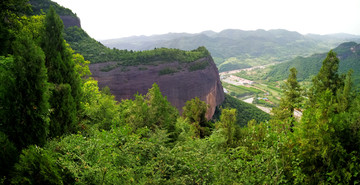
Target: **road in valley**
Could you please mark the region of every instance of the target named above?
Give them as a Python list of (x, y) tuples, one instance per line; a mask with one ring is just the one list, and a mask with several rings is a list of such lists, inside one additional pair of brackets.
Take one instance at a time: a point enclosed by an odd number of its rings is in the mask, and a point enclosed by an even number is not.
[[(267, 113), (270, 113), (272, 109), (272, 108), (265, 107), (257, 105), (256, 106), (256, 107)], [(252, 96), (251, 98), (250, 98), (243, 100), (243, 101), (247, 103), (252, 104), (252, 103), (254, 99)]]

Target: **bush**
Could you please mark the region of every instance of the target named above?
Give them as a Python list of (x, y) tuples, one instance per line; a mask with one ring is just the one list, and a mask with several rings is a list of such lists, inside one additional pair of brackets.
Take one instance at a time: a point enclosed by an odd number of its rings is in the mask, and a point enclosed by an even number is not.
[(204, 60), (205, 61), (197, 62), (196, 62), (191, 65), (190, 64), (189, 71), (193, 72), (191, 71), (193, 71), (206, 69), (205, 68), (209, 65), (208, 61)]
[(159, 75), (162, 75), (173, 74), (179, 71), (176, 70), (171, 68), (166, 67), (168, 68), (165, 68), (159, 71)]
[(62, 170), (62, 168), (57, 164), (55, 159), (51, 156), (52, 151), (45, 150), (35, 145), (31, 145), (28, 149), (24, 149), (21, 154), (19, 162), (15, 164), (14, 169), (13, 177), (11, 180), (11, 184), (69, 184), (74, 183), (74, 179), (67, 173), (67, 170)]

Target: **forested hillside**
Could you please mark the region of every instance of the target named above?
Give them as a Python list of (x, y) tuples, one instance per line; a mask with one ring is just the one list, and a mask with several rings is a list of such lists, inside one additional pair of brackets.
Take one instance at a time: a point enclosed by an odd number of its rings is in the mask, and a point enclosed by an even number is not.
[[(87, 61), (79, 54), (75, 54), (63, 38), (63, 23), (53, 7), (44, 16), (24, 16), (28, 6), (27, 1), (19, 1), (15, 4), (10, 0), (1, 1), (0, 25), (2, 30), (0, 37), (4, 42), (0, 55), (0, 180), (1, 184), (237, 184), (360, 184), (360, 96), (353, 91), (351, 72), (342, 75), (338, 70), (342, 60), (331, 50), (323, 61), (320, 70), (315, 74), (310, 88), (305, 92), (297, 80), (297, 70), (292, 68), (283, 88), (284, 94), (280, 101), (280, 107), (274, 111), (274, 117), (268, 121), (260, 122), (253, 120), (243, 127), (236, 125), (237, 114), (244, 114), (233, 109), (222, 108), (219, 120), (215, 122), (208, 122), (204, 116), (208, 105), (196, 98), (188, 101), (181, 116), (162, 94), (159, 87), (156, 83), (143, 95), (139, 94), (132, 100), (115, 101), (108, 88), (99, 89), (96, 81), (88, 77), (90, 73)], [(296, 108), (304, 113), (300, 120), (295, 118), (293, 112)]]
[[(273, 68), (265, 77), (266, 78), (272, 81), (276, 81), (285, 79), (289, 74), (289, 69), (295, 67), (298, 71), (298, 79), (301, 81), (307, 80), (311, 80), (313, 76), (315, 76), (320, 69), (323, 61), (326, 57), (326, 52), (321, 54), (315, 54), (309, 57), (298, 57), (288, 62), (276, 65)], [(345, 73), (352, 68), (353, 74), (354, 83), (358, 85), (360, 84), (360, 44), (353, 42), (348, 42), (342, 44), (332, 50), (337, 54), (337, 55), (341, 61), (339, 65), (339, 70), (341, 73)]]

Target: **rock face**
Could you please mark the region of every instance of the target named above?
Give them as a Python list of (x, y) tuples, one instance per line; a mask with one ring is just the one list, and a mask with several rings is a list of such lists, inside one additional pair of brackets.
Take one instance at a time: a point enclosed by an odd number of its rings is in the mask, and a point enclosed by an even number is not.
[[(90, 69), (92, 73), (93, 78), (97, 80), (100, 88), (108, 86), (118, 101), (125, 99), (133, 98), (135, 93), (146, 94), (149, 88), (151, 88), (153, 83), (157, 83), (158, 84), (163, 95), (167, 97), (168, 101), (179, 110), (180, 114), (183, 112), (182, 108), (185, 104), (185, 102), (194, 98), (197, 97), (206, 102), (209, 106), (206, 116), (208, 120), (211, 119), (215, 111), (216, 106), (223, 102), (224, 98), (223, 88), (220, 81), (218, 70), (211, 56), (197, 60), (191, 64), (207, 61), (210, 64), (204, 69), (193, 71), (189, 71), (189, 64), (180, 63), (178, 62), (159, 64), (155, 65), (123, 66), (117, 67), (107, 72), (103, 72), (106, 66), (115, 66), (116, 62), (99, 63), (90, 65)], [(165, 69), (176, 69), (177, 72), (170, 74), (160, 75), (160, 71)]]
[(60, 15), (60, 17), (62, 20), (66, 29), (68, 27), (76, 26), (80, 28), (81, 28), (80, 19), (77, 17), (75, 17), (67, 15)]

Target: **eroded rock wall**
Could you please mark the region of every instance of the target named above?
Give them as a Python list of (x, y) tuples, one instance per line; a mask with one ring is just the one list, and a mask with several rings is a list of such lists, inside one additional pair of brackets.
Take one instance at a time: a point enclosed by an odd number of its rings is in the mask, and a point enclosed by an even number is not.
[(62, 20), (66, 29), (68, 27), (76, 26), (80, 28), (81, 28), (81, 26), (80, 19), (77, 17), (75, 17), (67, 15), (60, 15), (60, 17)]
[[(163, 95), (167, 97), (168, 101), (179, 110), (180, 114), (183, 112), (182, 108), (185, 104), (185, 102), (194, 98), (197, 97), (206, 102), (209, 106), (206, 116), (208, 120), (213, 116), (216, 106), (220, 104), (224, 99), (224, 95), (223, 88), (220, 81), (218, 70), (211, 56), (200, 59), (194, 62), (203, 62), (205, 59), (209, 64), (205, 69), (193, 71), (189, 71), (189, 64), (180, 63), (176, 62), (153, 65), (146, 65), (125, 67), (123, 66), (118, 67), (107, 72), (101, 71), (107, 66), (116, 64), (115, 62), (111, 62), (92, 64), (90, 66), (93, 78), (98, 81), (100, 87), (108, 86), (118, 101), (125, 99), (133, 98), (135, 93), (146, 94), (149, 88), (151, 88), (153, 83), (157, 83), (158, 84)], [(175, 69), (179, 71), (172, 74), (162, 75), (159, 74), (160, 71), (167, 68)]]

